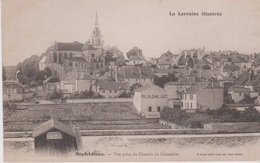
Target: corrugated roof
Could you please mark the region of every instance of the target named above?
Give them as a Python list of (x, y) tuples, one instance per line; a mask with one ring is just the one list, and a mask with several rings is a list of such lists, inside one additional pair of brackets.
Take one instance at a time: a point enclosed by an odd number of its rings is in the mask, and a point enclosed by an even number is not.
[(43, 123), (35, 128), (33, 132), (33, 136), (31, 137), (35, 137), (34, 138), (39, 136), (51, 130), (52, 129), (56, 129), (62, 132), (74, 137), (76, 136), (74, 132), (73, 128), (70, 127), (65, 124), (53, 119), (51, 119), (48, 121)]

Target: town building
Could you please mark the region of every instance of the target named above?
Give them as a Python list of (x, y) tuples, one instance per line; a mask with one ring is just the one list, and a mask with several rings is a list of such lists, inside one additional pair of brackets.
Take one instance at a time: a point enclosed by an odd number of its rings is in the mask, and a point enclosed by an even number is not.
[(19, 101), (23, 99), (24, 85), (23, 85), (16, 81), (10, 80), (5, 80), (7, 81), (3, 81), (3, 101)]
[(126, 82), (99, 82), (98, 85), (99, 94), (105, 97), (106, 98), (117, 98), (123, 93), (129, 93), (130, 91), (130, 87), (128, 83)]
[(136, 90), (135, 91), (133, 99), (133, 103), (138, 112), (145, 116), (147, 118), (160, 118), (160, 113), (159, 113), (166, 105), (167, 107), (167, 95), (165, 90), (156, 85), (152, 84), (153, 85), (146, 85)]
[(152, 84), (153, 82), (153, 75), (152, 68), (142, 67), (134, 67), (130, 68), (122, 68), (122, 69), (117, 71), (116, 73), (117, 78), (116, 81), (121, 81), (128, 82), (130, 86), (131, 86), (136, 83), (141, 85), (142, 86), (148, 84)]
[(182, 94), (182, 108), (187, 111), (194, 111), (198, 109), (206, 110), (207, 109), (216, 109), (221, 108), (224, 102), (223, 99), (223, 88), (218, 85), (218, 84), (211, 82), (202, 82), (188, 89), (184, 92)]

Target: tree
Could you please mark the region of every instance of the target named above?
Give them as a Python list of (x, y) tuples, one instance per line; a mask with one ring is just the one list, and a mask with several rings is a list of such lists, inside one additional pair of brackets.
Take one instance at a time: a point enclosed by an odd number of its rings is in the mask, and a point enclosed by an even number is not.
[(24, 84), (28, 84), (33, 80), (35, 79), (37, 71), (39, 71), (39, 65), (38, 65), (40, 57), (36, 55), (32, 55), (31, 57), (26, 59), (22, 62), (17, 64), (17, 72), (19, 69), (19, 74), (18, 72), (17, 77), (20, 83)]
[(244, 97), (245, 98), (240, 101), (239, 102), (239, 103), (246, 104), (254, 104), (255, 103), (255, 99), (257, 98), (251, 98), (249, 94), (245, 94)]
[(188, 63), (187, 61), (187, 66), (193, 68), (194, 66), (194, 64), (192, 58), (189, 58)]
[(164, 75), (161, 77), (159, 77), (155, 75), (154, 78), (154, 84), (160, 86), (158, 87), (164, 88), (164, 84), (165, 84), (171, 81), (176, 81), (178, 80), (177, 76), (176, 78), (174, 73), (168, 73), (168, 75)]
[(7, 79), (5, 67), (3, 65), (2, 67), (2, 80), (5, 81)]
[(52, 74), (52, 72), (50, 68), (49, 67), (45, 67), (44, 70), (45, 74), (47, 78), (51, 76)]
[(127, 57), (130, 58), (132, 56), (139, 56), (143, 57), (142, 52), (142, 50), (141, 49), (137, 47), (134, 47), (126, 53)]
[(137, 89), (141, 87), (142, 85), (140, 83), (137, 83), (133, 84), (130, 88), (130, 92), (132, 92)]

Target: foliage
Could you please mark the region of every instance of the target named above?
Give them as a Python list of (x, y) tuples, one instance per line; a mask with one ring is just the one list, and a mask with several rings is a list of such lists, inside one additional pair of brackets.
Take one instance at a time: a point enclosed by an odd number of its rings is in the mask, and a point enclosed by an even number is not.
[(141, 49), (137, 47), (134, 47), (126, 53), (128, 59), (129, 58), (132, 56), (139, 56), (143, 57), (142, 52), (142, 50)]
[(64, 96), (63, 95), (61, 91), (54, 90), (52, 93), (48, 93), (47, 96), (48, 99), (60, 99)]
[(133, 84), (130, 88), (130, 92), (132, 92), (137, 89), (143, 86), (139, 83), (137, 83)]
[(39, 72), (39, 68), (38, 64), (40, 57), (36, 55), (34, 55), (29, 58), (25, 59), (23, 62), (17, 64), (17, 70), (19, 70), (19, 74), (18, 72), (17, 77), (19, 81), (19, 82), (25, 85), (25, 84), (29, 84), (35, 77), (38, 70)]
[(211, 110), (209, 109), (205, 111), (201, 111), (194, 114), (190, 114), (185, 112), (185, 110), (179, 109), (178, 108), (172, 109), (168, 107), (166, 107), (160, 112), (161, 114), (161, 118), (174, 123), (191, 128), (203, 128), (204, 123), (224, 123), (247, 122), (260, 122), (260, 115), (259, 111), (252, 107), (253, 108), (248, 108), (243, 111), (240, 111), (236, 109), (231, 109), (223, 107), (215, 110)]
[(174, 73), (168, 73), (168, 75), (164, 75), (161, 77), (159, 77), (155, 75), (154, 78), (154, 84), (160, 86), (158, 87), (164, 88), (164, 84), (165, 84), (171, 81), (176, 81), (178, 80), (177, 76), (176, 78)]
[(127, 92), (124, 92), (117, 97), (119, 98), (129, 98), (133, 95), (132, 94), (131, 92), (125, 93)]
[(5, 81), (7, 79), (5, 67), (3, 65), (2, 67), (2, 80)]
[(239, 103), (246, 104), (254, 104), (255, 102), (256, 97), (254, 98), (250, 97), (250, 95), (249, 94), (245, 94), (244, 97), (245, 98), (240, 101), (239, 102)]
[(194, 66), (194, 64), (192, 58), (189, 58), (188, 63), (187, 61), (187, 66), (193, 68)]
[(49, 67), (45, 67), (44, 70), (45, 74), (47, 78), (51, 76), (52, 74), (52, 72), (50, 68)]

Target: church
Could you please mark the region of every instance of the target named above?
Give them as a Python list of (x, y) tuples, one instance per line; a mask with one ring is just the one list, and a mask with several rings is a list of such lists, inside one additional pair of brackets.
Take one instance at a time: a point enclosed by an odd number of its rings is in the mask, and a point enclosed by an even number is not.
[(46, 54), (39, 63), (39, 70), (43, 70), (45, 67), (49, 67), (51, 69), (53, 78), (58, 78), (61, 80), (66, 77), (66, 75), (70, 72), (74, 73), (76, 78), (80, 77), (78, 76), (94, 75), (102, 70), (105, 70), (105, 60), (103, 44), (104, 45), (103, 37), (99, 28), (98, 21), (98, 17), (96, 12), (96, 17), (93, 31), (89, 41), (85, 42), (84, 44), (76, 41), (71, 43), (59, 42), (55, 41), (53, 45), (47, 50)]

